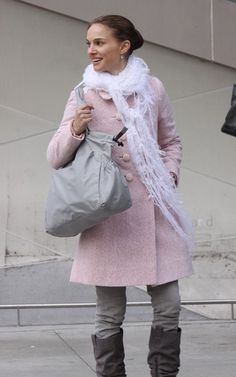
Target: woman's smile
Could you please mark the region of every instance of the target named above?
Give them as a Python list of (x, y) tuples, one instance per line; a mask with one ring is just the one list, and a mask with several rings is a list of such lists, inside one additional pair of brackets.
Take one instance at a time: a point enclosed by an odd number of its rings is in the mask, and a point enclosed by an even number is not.
[(95, 65), (99, 64), (102, 60), (102, 58), (92, 58), (92, 63)]

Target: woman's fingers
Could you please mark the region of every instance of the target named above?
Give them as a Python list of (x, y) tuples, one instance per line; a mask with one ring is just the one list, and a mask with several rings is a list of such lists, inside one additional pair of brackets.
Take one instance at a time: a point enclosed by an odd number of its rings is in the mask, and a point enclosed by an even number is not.
[(79, 110), (87, 110), (85, 109), (91, 110), (95, 108), (93, 106), (88, 104), (85, 104), (81, 106), (80, 105)]
[(93, 106), (89, 105), (84, 105), (82, 106), (77, 110), (76, 115), (81, 118), (82, 118), (87, 115), (91, 117), (91, 110), (94, 109)]
[(75, 118), (75, 120), (79, 123), (85, 121), (90, 120), (92, 119), (92, 115), (91, 114), (87, 114), (79, 113)]
[(92, 116), (92, 113), (90, 112), (77, 112), (76, 116), (81, 118), (82, 117)]

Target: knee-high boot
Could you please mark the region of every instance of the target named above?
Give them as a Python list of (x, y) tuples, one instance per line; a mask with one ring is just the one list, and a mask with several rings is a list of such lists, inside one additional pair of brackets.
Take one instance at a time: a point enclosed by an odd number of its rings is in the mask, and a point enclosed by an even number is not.
[(123, 336), (123, 330), (121, 329), (120, 333), (111, 336), (107, 338), (99, 338), (95, 336), (97, 335), (92, 335), (92, 339), (94, 350), (94, 354), (96, 362), (96, 372), (98, 377), (126, 377), (124, 359), (125, 353), (124, 355)]
[(153, 377), (176, 377), (178, 373), (180, 364), (180, 357), (179, 359), (180, 351), (180, 345), (181, 329), (169, 331), (163, 331), (163, 328), (157, 326), (156, 328), (152, 327), (149, 342), (149, 346), (148, 363), (150, 367), (151, 375)]

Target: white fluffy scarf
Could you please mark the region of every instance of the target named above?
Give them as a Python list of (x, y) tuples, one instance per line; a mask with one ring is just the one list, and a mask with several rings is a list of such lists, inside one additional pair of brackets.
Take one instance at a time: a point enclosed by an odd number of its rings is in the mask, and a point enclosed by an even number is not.
[[(131, 55), (124, 70), (117, 75), (113, 75), (105, 72), (96, 72), (93, 68), (92, 64), (87, 67), (83, 76), (83, 81), (86, 87), (99, 91), (102, 90), (109, 93), (121, 117), (124, 124), (128, 129), (127, 135), (129, 148), (132, 157), (141, 180), (146, 187), (148, 192), (154, 203), (179, 235), (182, 238), (190, 245), (192, 241), (192, 229), (191, 222), (183, 208), (173, 184), (173, 180), (166, 168), (161, 157), (162, 153), (157, 142), (157, 121), (158, 117), (157, 108), (157, 99), (151, 84), (149, 69), (145, 62), (139, 58)], [(127, 98), (132, 95), (133, 97), (133, 103), (132, 107), (128, 105)]]

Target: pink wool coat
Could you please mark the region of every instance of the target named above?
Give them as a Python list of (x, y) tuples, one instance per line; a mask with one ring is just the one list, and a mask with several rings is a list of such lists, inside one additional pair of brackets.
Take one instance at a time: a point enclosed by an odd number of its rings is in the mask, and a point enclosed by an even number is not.
[[(191, 259), (187, 247), (148, 197), (146, 189), (140, 180), (129, 152), (126, 136), (123, 136), (124, 147), (114, 146), (113, 151), (113, 158), (119, 165), (128, 182), (133, 204), (131, 208), (110, 218), (102, 223), (82, 233), (79, 238), (78, 249), (73, 264), (71, 274), (71, 281), (86, 284), (105, 286), (154, 285), (166, 283), (190, 275), (192, 271)], [(163, 152), (163, 159), (167, 169), (175, 173), (178, 178), (181, 159), (181, 143), (176, 128), (167, 94), (160, 80), (156, 78), (150, 78), (156, 94), (156, 104), (159, 116), (157, 120), (158, 136), (158, 142)], [(60, 168), (72, 159), (83, 138), (73, 136), (71, 125), (77, 108), (75, 92), (72, 91), (66, 106), (61, 124), (51, 141), (48, 148), (48, 160), (52, 167), (56, 169)], [(123, 126), (111, 98), (108, 93), (86, 90), (85, 95), (86, 102), (94, 106), (92, 120), (89, 124), (90, 129), (116, 134), (120, 131)]]

